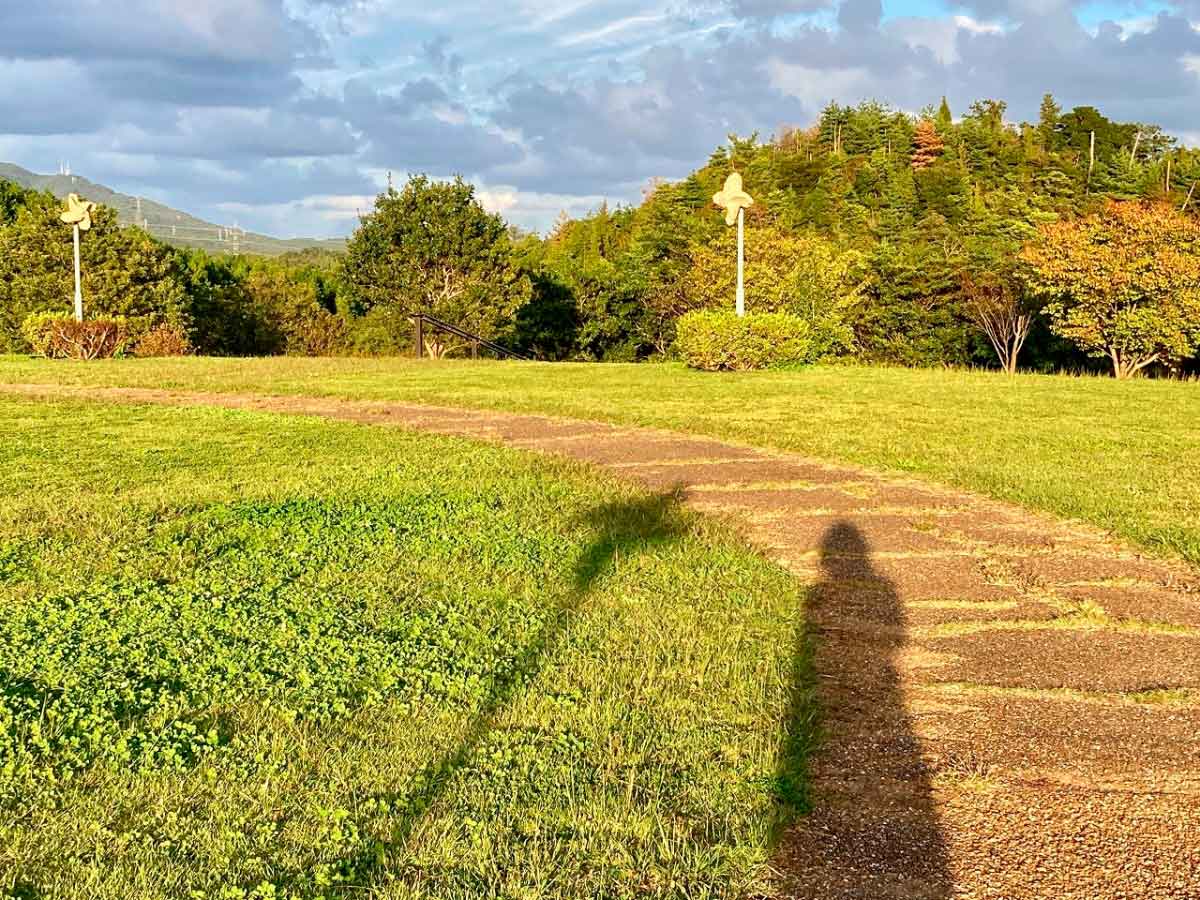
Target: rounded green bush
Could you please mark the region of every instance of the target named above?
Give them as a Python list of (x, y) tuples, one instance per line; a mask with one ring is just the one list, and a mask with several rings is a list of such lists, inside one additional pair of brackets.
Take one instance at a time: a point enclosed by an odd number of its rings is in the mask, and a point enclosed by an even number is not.
[(759, 313), (740, 317), (730, 311), (702, 311), (690, 312), (679, 319), (675, 349), (690, 367), (707, 371), (739, 371), (772, 368), (813, 362), (821, 354), (810, 323), (796, 316), (784, 313)]

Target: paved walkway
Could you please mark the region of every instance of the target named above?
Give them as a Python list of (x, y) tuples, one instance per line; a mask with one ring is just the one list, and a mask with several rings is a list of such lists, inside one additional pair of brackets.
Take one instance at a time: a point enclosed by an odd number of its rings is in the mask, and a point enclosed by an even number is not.
[(812, 764), (815, 810), (785, 836), (777, 861), (788, 896), (807, 898), (1200, 898), (1200, 573), (1184, 566), (1145, 559), (1093, 529), (920, 482), (664, 432), (521, 415), (326, 399), (239, 396), (139, 390), (6, 386), (4, 393), (85, 397), (111, 401), (210, 405), (320, 416), (481, 438), (598, 464), (652, 488), (681, 487), (690, 506), (728, 518), (766, 552), (813, 586), (809, 616), (816, 634), (819, 687), (825, 713), (825, 742)]

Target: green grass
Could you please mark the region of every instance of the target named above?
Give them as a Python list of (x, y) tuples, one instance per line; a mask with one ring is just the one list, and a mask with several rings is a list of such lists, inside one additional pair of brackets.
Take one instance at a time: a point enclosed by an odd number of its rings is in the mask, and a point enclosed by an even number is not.
[[(798, 584), (723, 530), (678, 508), (673, 497), (642, 494), (578, 467), (470, 442), (318, 420), (209, 410), (0, 399), (0, 895), (24, 898), (318, 898), (734, 897), (762, 890), (777, 827), (804, 802), (804, 761), (815, 721)], [(32, 367), (42, 380), (69, 370)]]
[(675, 365), (546, 365), (455, 362), (438, 364), (397, 360), (127, 360), (85, 365), (11, 359), (0, 361), (0, 381), (136, 386), (411, 401), (526, 411), (670, 428), (922, 476), (1097, 525), (1154, 551), (1200, 563), (1200, 384), (1049, 376), (1006, 377), (995, 373), (832, 367), (795, 372), (712, 375), (692, 372)]

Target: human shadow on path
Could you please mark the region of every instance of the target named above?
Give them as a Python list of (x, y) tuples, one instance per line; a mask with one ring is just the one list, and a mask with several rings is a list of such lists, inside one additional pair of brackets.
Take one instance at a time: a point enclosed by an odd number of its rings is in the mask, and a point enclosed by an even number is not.
[(673, 490), (638, 499), (604, 504), (591, 510), (577, 522), (595, 533), (575, 563), (571, 587), (557, 605), (538, 635), (497, 675), (487, 699), (474, 714), (455, 746), (424, 769), (412, 791), (383, 798), (398, 814), (387, 840), (367, 842), (337, 867), (347, 886), (359, 890), (373, 882), (389, 859), (394, 860), (419, 825), (452, 784), (457, 773), (469, 765), (476, 751), (499, 725), (504, 714), (521, 696), (543, 668), (553, 662), (597, 583), (622, 559), (671, 543), (687, 535), (689, 527), (680, 505), (681, 491)]
[[(787, 897), (829, 900), (899, 900), (942, 900), (953, 895), (947, 850), (933, 799), (931, 777), (905, 705), (899, 667), (906, 638), (906, 613), (895, 585), (872, 565), (870, 543), (853, 523), (839, 520), (824, 533), (821, 548), (822, 581), (811, 591), (807, 614), (809, 625), (798, 637), (797, 659), (804, 659), (813, 644), (822, 721), (820, 741), (808, 761), (811, 810), (783, 836), (776, 861)], [(798, 722), (791, 729), (807, 731), (808, 722)], [(784, 750), (792, 736), (784, 736)]]

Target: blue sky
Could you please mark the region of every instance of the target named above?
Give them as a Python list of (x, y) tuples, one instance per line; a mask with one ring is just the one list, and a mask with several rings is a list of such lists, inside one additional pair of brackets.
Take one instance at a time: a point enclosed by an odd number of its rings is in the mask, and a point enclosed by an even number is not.
[(957, 112), (981, 96), (1005, 99), (1013, 120), (1034, 117), (1043, 92), (1052, 91), (1065, 106), (1090, 103), (1123, 120), (1159, 122), (1188, 143), (1200, 143), (1200, 0), (1077, 3), (1065, 0), (499, 0), (495, 2), (373, 0), (44, 0), (31, 4), (0, 0), (0, 158), (44, 173), (68, 159), (74, 171), (129, 193), (152, 197), (212, 219), (279, 235), (345, 235), (391, 173), (462, 174), (476, 183), (486, 204), (522, 226), (545, 229), (563, 211), (578, 215), (602, 202), (635, 202), (651, 179), (682, 177), (732, 132), (769, 134), (782, 125), (808, 125), (827, 101), (854, 102), (870, 96), (911, 112), (946, 95)]

